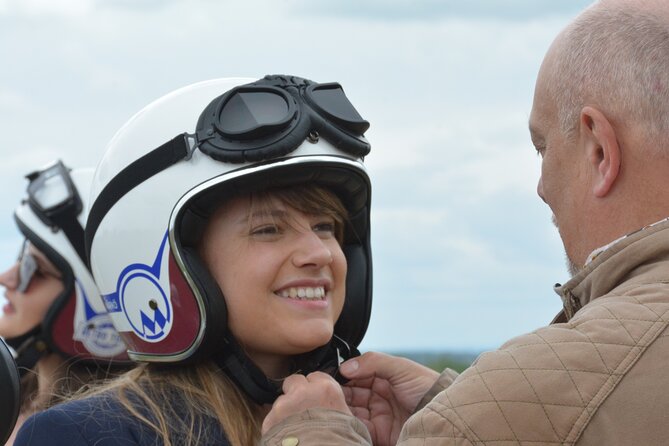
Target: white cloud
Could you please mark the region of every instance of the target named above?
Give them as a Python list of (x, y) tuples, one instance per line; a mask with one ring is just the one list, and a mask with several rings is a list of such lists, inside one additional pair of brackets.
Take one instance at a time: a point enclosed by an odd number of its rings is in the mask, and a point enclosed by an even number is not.
[(56, 1), (46, 0), (4, 0), (0, 5), (0, 12), (5, 14), (9, 13), (28, 16), (51, 15), (70, 17), (81, 17), (90, 12), (93, 6), (93, 0), (60, 0)]

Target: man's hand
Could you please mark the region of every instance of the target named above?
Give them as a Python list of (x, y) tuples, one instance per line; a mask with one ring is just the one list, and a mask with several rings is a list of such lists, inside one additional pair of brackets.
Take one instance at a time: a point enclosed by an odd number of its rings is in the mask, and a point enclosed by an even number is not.
[(425, 394), (437, 380), (439, 376), (437, 372), (407, 359), (378, 353), (371, 352), (345, 362), (340, 368), (340, 372), (350, 380), (344, 387), (344, 393), (351, 410), (367, 427), (372, 437), (374, 445), (395, 445), (403, 425)]
[(313, 408), (325, 408), (351, 414), (340, 385), (330, 376), (321, 372), (313, 372), (306, 376), (297, 374), (290, 376), (283, 381), (283, 394), (275, 401), (262, 426), (263, 435), (272, 427), (291, 415)]

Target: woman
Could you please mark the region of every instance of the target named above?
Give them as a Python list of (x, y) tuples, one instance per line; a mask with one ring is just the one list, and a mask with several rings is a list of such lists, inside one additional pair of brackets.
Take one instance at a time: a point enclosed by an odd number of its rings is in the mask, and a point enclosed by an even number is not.
[(115, 134), (96, 172), (94, 200), (86, 227), (86, 240), (91, 266), (113, 323), (127, 344), (130, 358), (146, 363), (86, 398), (61, 405), (30, 419), (18, 437), (18, 444), (215, 444), (252, 445), (259, 439), (262, 418), (280, 392), (282, 378), (292, 373), (307, 373), (318, 370), (336, 373), (339, 362), (358, 353), (356, 349), (366, 330), (371, 306), (371, 258), (369, 236), (370, 183), (362, 162), (370, 147), (363, 135), (369, 125), (354, 109), (338, 84), (319, 84), (292, 76), (267, 76), (262, 80), (224, 79), (196, 84), (169, 94), (139, 112)]
[(128, 363), (124, 345), (113, 327), (99, 298), (97, 289), (79, 254), (83, 252), (83, 231), (81, 224), (84, 220), (82, 196), (87, 198), (94, 169), (80, 169), (70, 172), (60, 161), (42, 170), (29, 175), (28, 196), (15, 211), (15, 222), (25, 238), (17, 262), (0, 275), (0, 283), (5, 289), (5, 302), (0, 319), (0, 334), (13, 349), (21, 377), (21, 409), (15, 432), (26, 417), (61, 400), (93, 380), (101, 378), (115, 366)]

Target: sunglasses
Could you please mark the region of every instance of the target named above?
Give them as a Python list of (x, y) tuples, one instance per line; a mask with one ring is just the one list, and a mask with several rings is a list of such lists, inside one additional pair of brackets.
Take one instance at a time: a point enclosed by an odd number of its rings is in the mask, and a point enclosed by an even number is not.
[(59, 274), (53, 271), (50, 271), (48, 267), (45, 270), (44, 265), (40, 265), (38, 258), (30, 251), (31, 244), (28, 240), (24, 240), (18, 259), (18, 285), (16, 289), (21, 293), (25, 293), (36, 273), (51, 276), (60, 280), (61, 278)]
[(30, 243), (26, 239), (22, 246), (18, 259), (19, 266), (18, 271), (18, 285), (17, 290), (21, 293), (25, 293), (32, 279), (39, 268), (36, 258), (30, 253)]

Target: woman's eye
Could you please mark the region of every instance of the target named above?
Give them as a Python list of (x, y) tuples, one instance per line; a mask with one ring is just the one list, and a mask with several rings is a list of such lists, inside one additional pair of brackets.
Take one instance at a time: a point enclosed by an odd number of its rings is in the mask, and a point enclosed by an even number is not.
[(272, 235), (277, 234), (280, 232), (278, 226), (274, 225), (262, 225), (264, 226), (259, 226), (251, 229), (251, 235), (260, 235), (258, 236), (267, 235)]
[(335, 223), (333, 222), (323, 222), (314, 226), (314, 232), (333, 234), (335, 233)]

